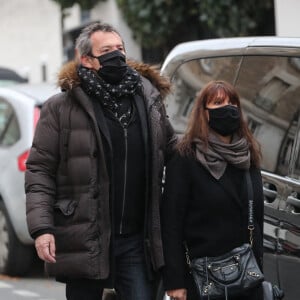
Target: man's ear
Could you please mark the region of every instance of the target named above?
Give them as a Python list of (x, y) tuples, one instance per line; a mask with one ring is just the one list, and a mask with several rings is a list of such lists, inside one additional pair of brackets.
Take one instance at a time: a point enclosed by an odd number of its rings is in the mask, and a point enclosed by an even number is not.
[(93, 68), (92, 59), (91, 57), (87, 56), (81, 56), (80, 59), (81, 64), (85, 67), (88, 68)]

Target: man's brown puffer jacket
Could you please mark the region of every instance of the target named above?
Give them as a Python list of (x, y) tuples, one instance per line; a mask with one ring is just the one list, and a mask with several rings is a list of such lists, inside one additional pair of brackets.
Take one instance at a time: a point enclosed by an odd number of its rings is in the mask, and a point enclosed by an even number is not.
[[(80, 86), (80, 82), (76, 70), (76, 63), (72, 62), (65, 66), (59, 74), (59, 84), (64, 92), (51, 97), (42, 108), (27, 166), (25, 177), (25, 186), (27, 198), (27, 221), (30, 234), (35, 237), (42, 233), (49, 232), (54, 234), (56, 245), (56, 264), (45, 264), (49, 275), (61, 278), (79, 278), (102, 279), (107, 278), (109, 274), (109, 260), (111, 233), (109, 178), (103, 149), (102, 138), (96, 119), (92, 103)], [(136, 69), (142, 76), (145, 106), (148, 113), (149, 132), (151, 144), (151, 152), (150, 163), (151, 169), (149, 193), (149, 215), (146, 242), (149, 246), (149, 254), (152, 265), (155, 271), (164, 264), (161, 239), (159, 211), (161, 192), (161, 184), (166, 155), (171, 152), (175, 141), (175, 136), (166, 115), (162, 99), (170, 89), (170, 83), (151, 66), (131, 62), (130, 65)]]

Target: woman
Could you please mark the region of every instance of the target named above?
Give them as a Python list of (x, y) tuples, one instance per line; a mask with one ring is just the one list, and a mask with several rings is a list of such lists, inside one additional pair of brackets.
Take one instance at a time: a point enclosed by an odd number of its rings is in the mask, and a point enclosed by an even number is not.
[[(185, 255), (184, 242), (188, 245), (190, 258), (217, 256), (221, 255), (245, 243), (249, 243), (247, 186), (244, 174), (247, 169), (250, 173), (254, 196), (254, 220), (255, 224), (253, 250), (260, 268), (262, 268), (263, 246), (263, 198), (261, 174), (259, 169), (260, 159), (260, 149), (243, 119), (239, 97), (233, 86), (223, 81), (213, 81), (206, 85), (196, 99), (187, 130), (177, 146), (177, 152), (167, 165), (166, 178), (162, 208), (162, 224), (165, 260), (166, 264), (163, 270), (164, 287), (171, 299), (182, 300), (201, 299), (197, 296), (192, 277), (188, 271)], [(238, 297), (230, 297), (230, 299), (256, 300), (263, 299), (261, 284)]]

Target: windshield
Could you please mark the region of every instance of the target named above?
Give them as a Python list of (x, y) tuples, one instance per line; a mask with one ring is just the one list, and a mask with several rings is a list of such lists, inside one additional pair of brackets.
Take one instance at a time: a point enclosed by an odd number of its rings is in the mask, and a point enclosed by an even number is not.
[[(193, 60), (185, 63), (180, 66), (172, 77), (174, 88), (173, 92), (167, 99), (167, 110), (174, 128), (178, 133), (182, 133), (186, 127), (188, 118), (191, 111), (196, 94), (205, 84), (212, 80), (226, 80), (235, 86), (240, 94), (243, 111), (251, 130), (261, 145), (263, 157), (262, 169), (282, 175), (288, 175), (300, 178), (300, 162), (299, 157), (293, 158), (293, 154), (296, 153), (298, 143), (297, 128), (299, 124), (300, 92), (300, 59), (296, 57), (272, 56), (252, 56), (240, 56), (208, 58)], [(293, 170), (289, 170), (289, 162), (292, 159), (296, 160)]]

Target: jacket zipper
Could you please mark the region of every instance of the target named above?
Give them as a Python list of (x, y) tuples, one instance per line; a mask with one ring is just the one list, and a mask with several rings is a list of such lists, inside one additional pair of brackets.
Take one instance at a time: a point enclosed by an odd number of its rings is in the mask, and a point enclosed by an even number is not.
[(124, 130), (125, 151), (124, 169), (124, 178), (123, 191), (122, 208), (120, 224), (119, 233), (122, 234), (123, 230), (123, 222), (125, 207), (126, 193), (127, 175), (127, 155), (128, 150), (127, 135), (127, 128), (123, 128)]

